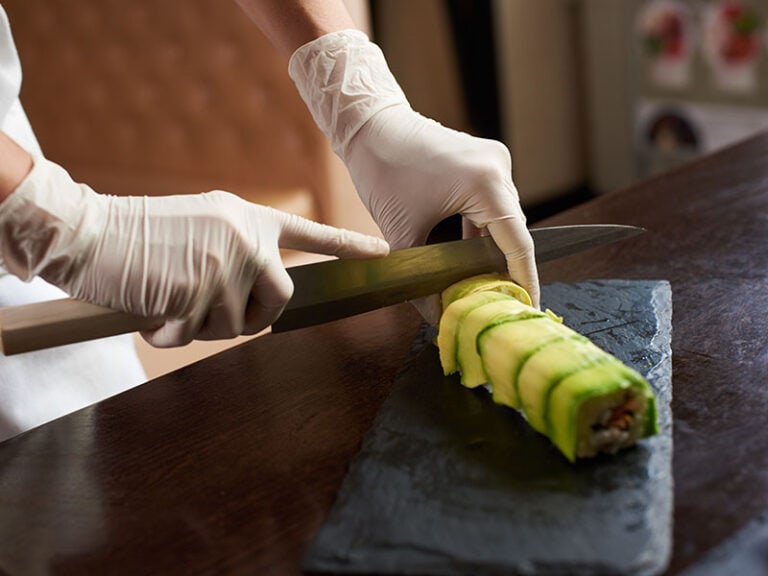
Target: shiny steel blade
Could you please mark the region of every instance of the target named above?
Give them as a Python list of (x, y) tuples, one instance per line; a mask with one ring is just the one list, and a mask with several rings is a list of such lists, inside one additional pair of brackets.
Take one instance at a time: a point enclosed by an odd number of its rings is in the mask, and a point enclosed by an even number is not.
[[(364, 260), (334, 260), (289, 268), (288, 272), (294, 283), (294, 294), (281, 316), (271, 327), (274, 333), (318, 324), (437, 293), (459, 280), (478, 274), (507, 271), (505, 258), (490, 237), (483, 237), (449, 242), (395, 251), (380, 259)], [(576, 225), (531, 229), (537, 262), (542, 263), (639, 234), (645, 229), (624, 225)]]

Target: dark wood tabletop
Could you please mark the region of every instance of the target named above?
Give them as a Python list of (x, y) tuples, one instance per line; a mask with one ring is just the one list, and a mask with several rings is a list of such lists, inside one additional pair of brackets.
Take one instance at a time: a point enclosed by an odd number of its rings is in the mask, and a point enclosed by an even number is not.
[[(324, 520), (351, 461), (409, 351), (421, 320), (409, 305), (401, 305), (323, 326), (262, 337), (0, 444), (0, 572), (11, 574), (300, 574), (302, 553)], [(668, 573), (679, 573), (768, 509), (768, 279), (768, 136), (762, 136), (618, 193), (602, 196), (540, 224), (620, 223), (644, 226), (649, 232), (633, 239), (546, 264), (541, 269), (542, 282), (611, 278), (670, 280), (673, 293), (673, 378), (675, 514), (673, 559)]]

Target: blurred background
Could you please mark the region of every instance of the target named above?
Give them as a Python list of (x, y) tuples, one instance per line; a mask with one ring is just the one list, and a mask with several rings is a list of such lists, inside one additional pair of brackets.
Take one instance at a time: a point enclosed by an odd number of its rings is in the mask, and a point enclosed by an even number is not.
[(512, 151), (514, 174), (530, 223), (597, 195), (609, 193), (768, 128), (768, 65), (766, 61), (768, 1), (760, 0), (486, 0), (372, 0), (373, 32), (415, 108), (451, 126), (505, 142)]
[[(515, 179), (530, 223), (594, 197), (610, 193), (768, 128), (768, 64), (766, 60), (768, 3), (763, 0), (347, 0), (355, 20), (380, 44), (414, 108), (450, 127), (506, 142), (512, 153)], [(286, 64), (232, 0), (2, 0), (10, 18), (24, 70), (22, 100), (45, 154), (100, 192), (114, 194), (177, 194), (224, 188), (251, 200), (336, 225), (373, 233), (378, 231), (359, 201), (344, 168), (313, 123), (287, 75)], [(183, 351), (144, 351), (151, 377), (234, 343), (195, 343)], [(288, 265), (310, 260), (307, 254), (285, 253)], [(458, 222), (450, 221), (442, 229), (445, 237), (458, 235)]]

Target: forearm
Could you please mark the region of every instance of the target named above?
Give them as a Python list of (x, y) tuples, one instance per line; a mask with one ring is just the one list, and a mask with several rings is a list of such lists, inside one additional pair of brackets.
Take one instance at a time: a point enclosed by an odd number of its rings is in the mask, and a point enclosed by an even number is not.
[(0, 131), (0, 202), (6, 199), (18, 186), (31, 170), (33, 165), (32, 156), (8, 136), (4, 132)]
[(356, 27), (342, 0), (235, 0), (241, 7), (279, 50), (287, 57), (302, 45), (330, 32)]

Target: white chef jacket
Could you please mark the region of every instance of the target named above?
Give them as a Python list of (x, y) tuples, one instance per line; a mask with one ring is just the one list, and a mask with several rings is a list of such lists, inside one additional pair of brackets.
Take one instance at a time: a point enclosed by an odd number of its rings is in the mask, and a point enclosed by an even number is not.
[[(0, 441), (123, 391), (145, 381), (146, 377), (138, 358), (130, 335), (125, 335), (7, 357), (0, 355)], [(43, 155), (19, 100), (21, 81), (21, 67), (10, 29), (9, 21), (4, 9), (0, 5), (0, 128), (33, 155)], [(66, 293), (38, 278), (25, 283), (0, 268), (0, 306), (11, 306), (64, 297)]]

